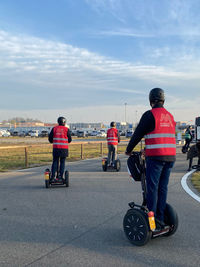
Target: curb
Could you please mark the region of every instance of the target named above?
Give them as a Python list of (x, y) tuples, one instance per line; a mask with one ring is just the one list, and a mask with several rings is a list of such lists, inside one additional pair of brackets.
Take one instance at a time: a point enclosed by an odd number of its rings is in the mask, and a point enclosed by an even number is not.
[(186, 192), (187, 193), (194, 199), (200, 203), (200, 197), (196, 194), (188, 187), (187, 180), (190, 175), (194, 172), (196, 171), (194, 170), (193, 170), (189, 172), (184, 175), (181, 180), (181, 184), (183, 188)]

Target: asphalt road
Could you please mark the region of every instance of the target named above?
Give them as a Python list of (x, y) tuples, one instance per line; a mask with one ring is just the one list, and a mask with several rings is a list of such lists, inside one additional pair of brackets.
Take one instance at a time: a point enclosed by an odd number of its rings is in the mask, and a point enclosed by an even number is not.
[(140, 183), (134, 183), (129, 177), (126, 170), (126, 156), (121, 156), (122, 169), (119, 173), (113, 172), (103, 172), (101, 168), (101, 160), (97, 159), (81, 161), (68, 164), (68, 168), (70, 172), (70, 187), (56, 187), (48, 189), (44, 187), (43, 171), (44, 167), (0, 174), (0, 266), (104, 266), (173, 266), (181, 267), (200, 266), (199, 250), (200, 246), (200, 204), (194, 200), (182, 189), (180, 181), (186, 171), (188, 163), (183, 154), (178, 154), (176, 163), (170, 179), (168, 201), (178, 212), (180, 224), (176, 234), (170, 237), (163, 237), (152, 240), (144, 247), (136, 247), (130, 244), (124, 235), (122, 223), (125, 214), (128, 208), (128, 202), (135, 201), (141, 204), (141, 196)]

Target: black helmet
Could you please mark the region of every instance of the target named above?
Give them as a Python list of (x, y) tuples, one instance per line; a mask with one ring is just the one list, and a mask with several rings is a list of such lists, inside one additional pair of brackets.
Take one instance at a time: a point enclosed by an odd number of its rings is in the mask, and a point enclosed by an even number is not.
[(114, 121), (110, 123), (110, 127), (116, 127), (116, 121), (115, 123)]
[(59, 117), (57, 121), (59, 125), (64, 126), (65, 126), (66, 120), (67, 119), (63, 117)]
[(163, 101), (164, 103), (165, 99), (164, 90), (160, 88), (155, 88), (151, 90), (149, 94), (149, 99), (150, 103), (158, 102)]

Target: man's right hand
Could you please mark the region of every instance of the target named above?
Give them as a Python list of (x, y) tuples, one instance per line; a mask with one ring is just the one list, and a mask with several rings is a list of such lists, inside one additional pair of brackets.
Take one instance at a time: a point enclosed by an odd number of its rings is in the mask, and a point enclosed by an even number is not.
[(131, 156), (132, 152), (129, 152), (125, 151), (125, 155), (130, 156)]

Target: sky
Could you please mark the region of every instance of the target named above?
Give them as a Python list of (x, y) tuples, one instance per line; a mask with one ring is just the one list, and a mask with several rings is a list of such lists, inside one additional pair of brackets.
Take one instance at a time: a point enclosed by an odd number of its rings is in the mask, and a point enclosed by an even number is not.
[(79, 122), (94, 122), (127, 121), (131, 123), (136, 123), (144, 112), (150, 108), (148, 99), (149, 91), (156, 86), (165, 90), (165, 107), (173, 114), (176, 121), (192, 122), (200, 113), (199, 105), (200, 101), (200, 0), (194, 0), (95, 0), (0, 0), (0, 121), (17, 117), (39, 119), (45, 122), (55, 122), (60, 115), (66, 117), (68, 123)]

